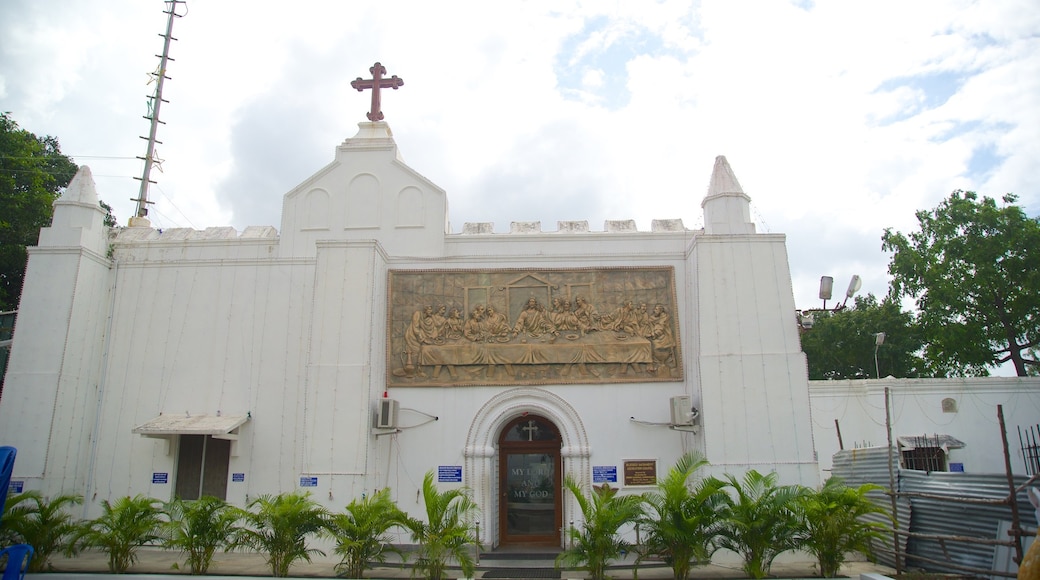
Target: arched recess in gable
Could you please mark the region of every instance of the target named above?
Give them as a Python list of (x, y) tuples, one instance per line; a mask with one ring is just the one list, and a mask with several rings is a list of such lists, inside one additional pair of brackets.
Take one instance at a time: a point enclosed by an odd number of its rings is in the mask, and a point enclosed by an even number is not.
[(363, 173), (354, 177), (347, 186), (345, 214), (345, 228), (349, 229), (358, 228), (378, 228), (380, 219), (381, 187), (377, 178), (373, 174)]

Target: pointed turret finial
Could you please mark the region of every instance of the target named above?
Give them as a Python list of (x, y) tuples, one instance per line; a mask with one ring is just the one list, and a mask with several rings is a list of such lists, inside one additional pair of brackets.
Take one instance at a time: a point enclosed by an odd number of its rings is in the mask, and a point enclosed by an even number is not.
[(97, 206), (99, 202), (99, 198), (96, 189), (96, 185), (92, 177), (91, 169), (85, 165), (81, 166), (59, 199), (61, 201), (77, 202)]
[(716, 158), (707, 194), (702, 203), (704, 212), (705, 234), (750, 234), (755, 232), (754, 225), (750, 219), (750, 197), (744, 193), (725, 156), (716, 156)]
[(707, 197), (727, 193), (744, 193), (738, 181), (725, 156), (719, 154), (716, 158), (707, 193)]

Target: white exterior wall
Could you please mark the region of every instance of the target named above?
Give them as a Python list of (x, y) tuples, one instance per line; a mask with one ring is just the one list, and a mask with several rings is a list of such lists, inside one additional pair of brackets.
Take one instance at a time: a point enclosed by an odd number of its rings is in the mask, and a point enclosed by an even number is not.
[[(833, 454), (839, 450), (838, 427), (845, 448), (886, 446), (888, 441), (886, 428), (885, 389), (889, 388), (892, 437), (949, 435), (964, 443), (965, 447), (948, 450), (948, 461), (963, 464), (966, 473), (1005, 473), (1005, 465), (996, 406), (1002, 405), (1012, 469), (1014, 474), (1026, 475), (1018, 430), (1040, 425), (1040, 377), (1007, 378), (899, 379), (889, 377), (878, 380), (810, 381), (813, 423), (822, 479), (829, 477)], [(956, 412), (943, 412), (943, 399), (953, 399)]]
[[(652, 232), (637, 232), (615, 223), (598, 232), (566, 224), (553, 233), (532, 224), (515, 224), (513, 234), (449, 234), (445, 193), (402, 163), (385, 123), (362, 123), (360, 133), (337, 148), (335, 160), (285, 196), (281, 234), (270, 227), (165, 230), (134, 226), (109, 234), (93, 222), (97, 199), (57, 206), (54, 225), (32, 254), (7, 385), (0, 406), (0, 443), (20, 447), (15, 477), (46, 493), (83, 493), (85, 517), (98, 514), (98, 502), (140, 493), (168, 500), (177, 477), (177, 437), (158, 439), (132, 434), (133, 428), (161, 415), (250, 416), (237, 432), (228, 471), (228, 501), (241, 505), (258, 495), (298, 489), (301, 477), (318, 477), (315, 498), (336, 511), (361, 494), (389, 485), (402, 508), (418, 516), (417, 492), (426, 470), (459, 464), (482, 509), (482, 540), (494, 546), (498, 534), (497, 441), (504, 424), (526, 412), (546, 416), (561, 430), (564, 473), (590, 484), (592, 466), (617, 466), (620, 480), (624, 460), (656, 459), (662, 476), (684, 451), (703, 452), (719, 472), (778, 471), (785, 483), (817, 484), (804, 359), (798, 341), (784, 236), (755, 233), (733, 175), (719, 181), (728, 189), (705, 199), (713, 232), (690, 231), (665, 221)], [(662, 267), (674, 268), (676, 310), (684, 378), (677, 381), (526, 386), (391, 387), (388, 394), (401, 404), (401, 432), (376, 436), (371, 428), (376, 401), (387, 388), (387, 279), (389, 270), (444, 269), (462, 270)], [(701, 411), (702, 429), (696, 434), (644, 423), (668, 423), (670, 396), (689, 395)], [(574, 499), (566, 497), (564, 521), (574, 519)], [(170, 474), (166, 483), (152, 483), (155, 473)]]

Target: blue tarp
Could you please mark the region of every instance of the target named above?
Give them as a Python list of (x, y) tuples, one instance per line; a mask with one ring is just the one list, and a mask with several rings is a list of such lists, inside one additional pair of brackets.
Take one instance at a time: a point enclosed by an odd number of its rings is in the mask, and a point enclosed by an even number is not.
[(7, 497), (16, 456), (16, 448), (8, 446), (0, 446), (0, 516), (3, 515), (5, 502)]

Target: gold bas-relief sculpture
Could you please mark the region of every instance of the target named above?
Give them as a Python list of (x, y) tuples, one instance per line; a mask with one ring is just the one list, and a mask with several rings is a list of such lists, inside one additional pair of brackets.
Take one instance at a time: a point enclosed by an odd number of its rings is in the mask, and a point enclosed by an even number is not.
[(684, 378), (676, 312), (674, 270), (669, 267), (551, 270), (390, 270), (388, 283), (387, 386), (441, 386), (678, 381)]

